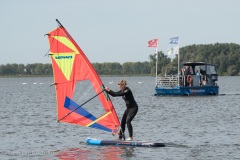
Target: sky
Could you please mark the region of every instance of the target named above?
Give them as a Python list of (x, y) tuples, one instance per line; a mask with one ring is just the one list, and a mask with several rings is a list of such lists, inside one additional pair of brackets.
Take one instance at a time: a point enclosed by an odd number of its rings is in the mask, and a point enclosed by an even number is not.
[(47, 36), (43, 36), (57, 27), (56, 19), (58, 19), (68, 31), (78, 44), (92, 63), (117, 62), (121, 63), (128, 62), (140, 62), (149, 61), (149, 55), (154, 53), (154, 48), (147, 47), (147, 41), (158, 38), (158, 50), (167, 54), (167, 50), (174, 46), (168, 42), (171, 37), (179, 37), (179, 46), (182, 47), (195, 44), (234, 43), (240, 44), (240, 12), (239, 8), (240, 4), (239, 0), (159, 0), (123, 0), (119, 1), (107, 0), (41, 0), (37, 1), (31, 0), (0, 0), (0, 33), (1, 37), (0, 42), (0, 64), (16, 63), (18, 64), (47, 63), (51, 63), (49, 57), (44, 55), (48, 54), (49, 46)]

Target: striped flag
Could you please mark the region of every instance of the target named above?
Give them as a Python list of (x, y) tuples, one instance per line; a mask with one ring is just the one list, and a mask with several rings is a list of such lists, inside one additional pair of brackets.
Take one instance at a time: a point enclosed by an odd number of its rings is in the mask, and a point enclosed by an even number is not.
[(172, 37), (174, 38), (170, 38), (169, 43), (172, 44), (178, 44), (178, 41), (179, 37)]

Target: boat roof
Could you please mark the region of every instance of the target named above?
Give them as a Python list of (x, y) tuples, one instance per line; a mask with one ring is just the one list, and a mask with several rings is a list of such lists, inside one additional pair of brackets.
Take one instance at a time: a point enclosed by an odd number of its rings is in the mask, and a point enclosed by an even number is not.
[[(192, 66), (201, 65), (205, 65), (209, 63), (201, 62), (186, 62), (182, 64), (185, 66)], [(208, 64), (211, 65), (213, 64)]]

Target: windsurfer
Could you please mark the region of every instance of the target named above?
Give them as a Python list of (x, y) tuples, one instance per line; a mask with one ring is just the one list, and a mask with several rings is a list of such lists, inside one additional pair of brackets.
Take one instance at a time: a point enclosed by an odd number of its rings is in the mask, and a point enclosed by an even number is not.
[(129, 133), (129, 138), (126, 140), (130, 141), (133, 140), (133, 128), (131, 122), (137, 113), (138, 111), (138, 106), (133, 96), (133, 94), (130, 88), (126, 86), (127, 84), (126, 80), (121, 80), (120, 82), (119, 80), (118, 86), (120, 90), (117, 92), (115, 92), (111, 90), (107, 87), (105, 88), (107, 92), (108, 93), (112, 96), (114, 97), (118, 96), (122, 96), (122, 97), (126, 104), (126, 108), (127, 107), (123, 115), (121, 122), (121, 130), (119, 134), (119, 139), (122, 139), (125, 131), (125, 124), (127, 124), (128, 131)]

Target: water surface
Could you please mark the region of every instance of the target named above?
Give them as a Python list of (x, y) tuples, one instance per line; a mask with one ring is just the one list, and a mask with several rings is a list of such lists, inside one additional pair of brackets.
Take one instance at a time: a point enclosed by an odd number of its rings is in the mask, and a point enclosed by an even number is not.
[[(0, 85), (1, 96), (0, 101), (0, 116), (1, 120), (0, 127), (1, 142), (0, 149), (0, 159), (18, 160), (33, 159), (107, 159), (111, 160), (120, 159), (162, 159), (166, 160), (173, 159), (224, 159), (240, 159), (240, 142), (239, 138), (240, 128), (240, 106), (240, 77), (219, 77), (220, 96), (184, 97), (158, 96), (154, 96), (154, 77), (124, 77), (127, 81), (134, 94), (136, 100), (139, 105), (139, 112), (133, 121), (134, 131), (134, 139), (139, 140), (156, 141), (166, 143), (168, 147), (162, 148), (118, 147), (108, 146), (92, 146), (85, 143), (86, 137), (106, 139), (117, 139), (110, 134), (99, 130), (62, 123), (56, 123), (56, 117), (55, 88), (50, 86), (54, 80), (51, 77), (45, 78), (0, 78)], [(104, 84), (114, 90), (117, 90), (117, 82), (123, 77), (102, 77)], [(120, 119), (121, 118), (125, 108), (123, 100), (118, 97), (112, 99)], [(80, 95), (78, 99), (79, 103), (88, 99)], [(89, 96), (90, 92), (85, 91), (84, 95)]]

